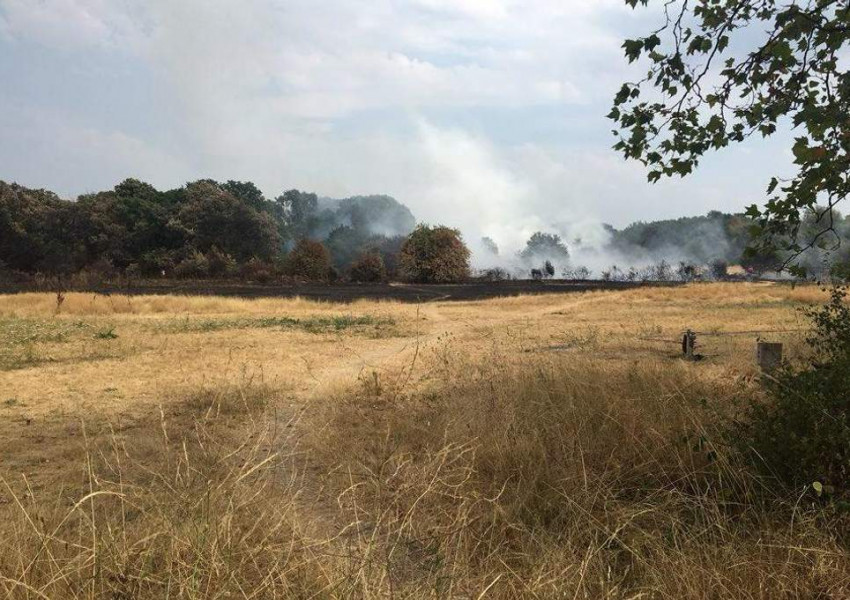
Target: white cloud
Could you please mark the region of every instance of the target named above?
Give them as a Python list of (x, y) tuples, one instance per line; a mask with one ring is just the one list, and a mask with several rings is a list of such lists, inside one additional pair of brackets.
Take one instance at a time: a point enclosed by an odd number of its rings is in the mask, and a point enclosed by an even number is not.
[(414, 0), (412, 4), (431, 10), (459, 14), (478, 18), (503, 19), (507, 17), (509, 13), (507, 3), (497, 0)]
[(100, 46), (111, 46), (134, 43), (141, 28), (141, 23), (138, 19), (141, 13), (137, 10), (131, 10), (130, 5), (112, 0), (0, 0), (0, 28), (7, 37), (30, 39), (45, 45), (65, 50), (79, 47)]
[[(741, 207), (757, 194), (748, 190), (736, 198), (742, 165), (757, 165), (759, 158), (723, 165), (732, 175), (711, 175), (649, 188), (638, 165), (624, 163), (612, 151), (605, 121), (584, 122), (588, 114), (604, 114), (611, 95), (628, 73), (620, 48), (625, 22), (640, 19), (619, 0), (326, 0), (0, 0), (0, 32), (10, 40), (25, 39), (61, 50), (82, 48), (106, 56), (125, 55), (127, 69), (143, 69), (156, 94), (148, 121), (169, 135), (146, 134), (129, 115), (125, 127), (82, 125), (58, 96), (42, 124), (33, 117), (29, 129), (0, 118), (0, 139), (17, 139), (28, 151), (5, 160), (0, 177), (16, 178), (16, 171), (40, 176), (44, 186), (56, 181), (66, 195), (107, 185), (130, 173), (164, 187), (205, 176), (255, 180), (270, 196), (292, 186), (338, 196), (359, 193), (390, 193), (407, 203), (421, 219), (462, 227), (471, 239), (488, 234), (507, 247), (517, 247), (531, 231), (601, 220), (621, 224), (627, 220)], [(541, 121), (534, 128), (496, 120), (493, 114)], [(486, 123), (462, 115), (492, 112)], [(56, 77), (74, 87), (75, 80), (57, 68)]]

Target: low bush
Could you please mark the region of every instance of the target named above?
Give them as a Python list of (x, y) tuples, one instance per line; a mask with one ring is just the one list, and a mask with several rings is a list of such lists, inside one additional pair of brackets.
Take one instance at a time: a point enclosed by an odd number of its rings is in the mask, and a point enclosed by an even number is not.
[(328, 279), (331, 268), (330, 254), (325, 246), (318, 241), (307, 239), (301, 239), (289, 253), (286, 259), (285, 266), (287, 274), (293, 277), (313, 281), (324, 281)]
[(139, 271), (142, 276), (149, 277), (154, 277), (167, 276), (174, 273), (176, 265), (180, 262), (175, 256), (175, 252), (161, 249), (157, 249), (143, 254), (138, 262)]
[(179, 278), (184, 278), (188, 279), (197, 278), (204, 278), (210, 276), (210, 266), (208, 258), (202, 253), (195, 250), (188, 256), (179, 262), (174, 269), (174, 275)]
[(226, 277), (234, 275), (237, 271), (237, 262), (232, 256), (222, 251), (214, 245), (206, 254), (209, 266), (209, 274), (214, 277)]
[(275, 279), (276, 274), (274, 266), (256, 257), (254, 257), (242, 265), (239, 269), (239, 273), (242, 279), (262, 283), (267, 283)]
[(564, 279), (571, 280), (579, 280), (583, 281), (589, 279), (592, 273), (591, 270), (584, 266), (580, 266), (575, 268), (565, 270), (562, 275)]
[(710, 262), (709, 267), (709, 271), (713, 279), (721, 281), (728, 277), (729, 265), (727, 261), (721, 259), (717, 259)]
[(508, 281), (513, 278), (510, 273), (506, 269), (499, 267), (492, 267), (494, 268), (484, 269), (475, 274), (475, 279), (485, 282), (495, 282)]
[(363, 282), (372, 283), (385, 281), (387, 277), (387, 272), (381, 254), (376, 251), (362, 253), (352, 265), (350, 271), (350, 280), (357, 282)]
[(749, 404), (743, 419), (735, 427), (732, 434), (733, 441), (763, 473), (787, 486), (795, 488), (815, 484), (836, 489), (840, 494), (850, 497), (850, 309), (846, 302), (846, 289), (834, 287), (829, 304), (822, 306), (805, 311), (814, 326), (808, 342), (813, 354), (809, 363), (802, 368), (787, 366), (765, 381), (766, 398)]

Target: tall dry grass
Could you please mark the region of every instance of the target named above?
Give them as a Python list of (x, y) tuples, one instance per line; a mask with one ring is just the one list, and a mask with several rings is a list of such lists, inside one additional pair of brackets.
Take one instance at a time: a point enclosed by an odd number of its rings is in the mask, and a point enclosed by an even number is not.
[[(343, 354), (317, 349), (340, 341), (262, 329), (191, 335), (163, 334), (163, 347), (120, 363), (77, 365), (65, 374), (43, 366), (9, 372), (6, 381), (17, 386), (8, 414), (42, 417), (37, 433), (19, 438), (31, 451), (3, 472), (0, 494), (0, 596), (11, 598), (700, 598), (850, 598), (847, 520), (806, 490), (788, 498), (775, 491), (724, 444), (723, 433), (739, 402), (759, 394), (748, 340), (734, 337), (722, 356), (697, 365), (677, 361), (667, 350), (649, 351), (633, 337), (672, 337), (682, 324), (703, 329), (789, 328), (795, 324), (792, 304), (817, 300), (818, 290), (763, 286), (690, 286), (673, 290), (512, 299), (424, 307), (378, 306), (396, 318), (423, 328), (423, 337), (385, 344), (348, 336), (344, 342), (369, 351), (348, 365)], [(57, 319), (49, 296), (0, 298), (0, 315), (50, 319), (47, 335), (88, 315), (146, 349), (148, 321), (178, 314), (267, 318), (337, 314), (341, 308), (303, 302), (165, 298), (109, 299), (69, 294)], [(69, 416), (34, 412), (42, 398), (57, 402), (73, 391), (91, 401), (96, 390), (104, 389), (102, 403), (85, 406), (86, 421), (70, 434)], [(281, 376), (233, 378), (231, 350), (241, 357), (272, 356)], [(284, 370), (313, 350), (320, 370)], [(46, 465), (26, 463), (44, 443), (57, 445)], [(360, 384), (317, 397), (338, 380), (349, 382), (361, 370)], [(129, 406), (146, 393), (147, 405)]]
[(4, 481), (0, 589), (6, 598), (808, 598), (843, 598), (850, 594), (850, 564), (845, 527), (812, 497), (786, 498), (775, 495), (721, 443), (720, 427), (740, 393), (757, 393), (739, 383), (705, 382), (688, 365), (648, 364), (605, 366), (583, 358), (493, 357), (483, 362), (427, 360), (426, 382), (414, 387), (406, 374), (363, 375), (361, 385), (309, 410), (308, 422), (300, 424), (295, 415), (274, 415), (278, 391), (258, 382), (186, 390), (160, 414), (130, 429), (116, 430), (103, 423), (86, 426), (78, 469), (50, 501), (24, 480)]
[(3, 480), (3, 496), (8, 499), (0, 529), (0, 588), (5, 598), (106, 598), (115, 599), (308, 597), (330, 585), (293, 519), (292, 486), (285, 443), (278, 429), (287, 426), (263, 415), (263, 409), (274, 390), (259, 386), (227, 386), (217, 391), (206, 388), (189, 394), (178, 411), (172, 403), (168, 411), (128, 431), (114, 431), (100, 424), (99, 433), (84, 435), (85, 448), (76, 473), (69, 474), (62, 489), (52, 499), (34, 491), (27, 481)]
[(839, 525), (811, 496), (785, 498), (774, 495), (722, 444), (722, 422), (730, 416), (738, 396), (757, 392), (734, 383), (704, 382), (687, 365), (651, 364), (608, 366), (582, 358), (519, 360), (495, 356), (481, 363), (447, 361), (433, 379), (452, 383), (410, 393), (367, 377), (360, 392), (337, 399), (313, 417), (313, 450), (329, 471), (326, 481), (336, 491), (349, 544), (368, 567), (358, 571), (370, 596), (525, 598), (842, 598), (850, 595), (850, 558)]

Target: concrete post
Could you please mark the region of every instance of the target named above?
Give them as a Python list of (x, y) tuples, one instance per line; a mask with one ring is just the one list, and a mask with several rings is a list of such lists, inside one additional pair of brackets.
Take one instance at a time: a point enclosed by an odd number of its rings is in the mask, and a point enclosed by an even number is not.
[(783, 344), (779, 343), (760, 342), (757, 345), (757, 362), (762, 371), (768, 373), (773, 371), (779, 367), (782, 363), (783, 349)]

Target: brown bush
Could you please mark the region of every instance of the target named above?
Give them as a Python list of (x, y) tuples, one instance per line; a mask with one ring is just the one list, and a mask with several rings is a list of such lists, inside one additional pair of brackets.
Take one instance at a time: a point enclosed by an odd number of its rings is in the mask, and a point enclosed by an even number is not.
[(276, 274), (274, 266), (256, 257), (254, 257), (241, 266), (240, 271), (240, 275), (243, 279), (260, 283), (267, 283), (273, 280)]
[(387, 277), (387, 271), (382, 256), (376, 251), (370, 251), (362, 254), (358, 257), (352, 265), (350, 271), (350, 280), (358, 282), (369, 282), (371, 283), (384, 281)]
[(330, 254), (326, 247), (320, 242), (304, 238), (300, 240), (290, 252), (287, 257), (285, 265), (286, 273), (293, 277), (313, 281), (327, 281), (331, 269)]
[(400, 268), (402, 276), (409, 281), (420, 283), (448, 283), (461, 281), (468, 278), (470, 252), (464, 243), (458, 230), (442, 226), (433, 227), (426, 225), (420, 225), (410, 235), (402, 246), (400, 258)]

